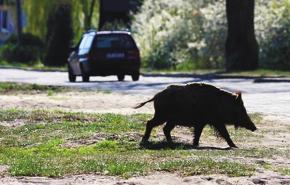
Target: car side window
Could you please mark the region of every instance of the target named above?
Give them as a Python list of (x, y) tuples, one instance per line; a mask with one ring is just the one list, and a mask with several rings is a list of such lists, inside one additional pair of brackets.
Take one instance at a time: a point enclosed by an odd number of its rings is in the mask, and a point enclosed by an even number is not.
[(93, 42), (94, 36), (92, 35), (88, 35), (90, 36), (84, 36), (81, 41), (79, 47), (79, 49), (90, 48), (91, 46), (92, 40)]

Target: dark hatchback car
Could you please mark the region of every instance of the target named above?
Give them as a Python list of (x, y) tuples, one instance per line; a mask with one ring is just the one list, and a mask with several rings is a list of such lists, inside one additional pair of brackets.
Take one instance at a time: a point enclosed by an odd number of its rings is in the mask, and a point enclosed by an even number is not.
[(72, 52), (68, 59), (68, 74), (70, 82), (75, 82), (77, 76), (82, 76), (82, 80), (85, 82), (89, 81), (90, 76), (102, 76), (117, 75), (119, 81), (123, 81), (126, 75), (130, 75), (133, 81), (139, 81), (141, 60), (139, 50), (134, 40), (129, 31), (89, 31), (83, 35), (79, 43), (76, 47), (72, 48)]

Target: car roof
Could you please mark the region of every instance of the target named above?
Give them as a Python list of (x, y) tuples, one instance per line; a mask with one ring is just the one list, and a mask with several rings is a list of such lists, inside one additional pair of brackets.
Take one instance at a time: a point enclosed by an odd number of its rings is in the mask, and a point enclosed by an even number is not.
[(127, 30), (118, 30), (104, 31), (90, 30), (88, 31), (84, 34), (95, 35), (101, 35), (116, 34), (126, 34), (131, 35), (131, 32)]

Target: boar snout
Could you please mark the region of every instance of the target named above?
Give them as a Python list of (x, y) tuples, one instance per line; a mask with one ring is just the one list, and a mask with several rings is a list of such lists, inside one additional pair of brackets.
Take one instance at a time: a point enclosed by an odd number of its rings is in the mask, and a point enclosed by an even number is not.
[(250, 122), (246, 124), (245, 128), (251, 130), (251, 131), (255, 131), (257, 129), (253, 122)]

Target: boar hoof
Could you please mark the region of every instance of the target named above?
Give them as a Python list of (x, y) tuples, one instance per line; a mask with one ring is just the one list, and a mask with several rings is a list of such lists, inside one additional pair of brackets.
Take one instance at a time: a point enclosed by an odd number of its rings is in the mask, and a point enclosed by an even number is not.
[(230, 146), (231, 149), (238, 149), (238, 148), (235, 144), (234, 146)]
[(148, 139), (146, 139), (142, 138), (141, 143), (148, 143)]

